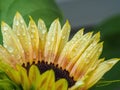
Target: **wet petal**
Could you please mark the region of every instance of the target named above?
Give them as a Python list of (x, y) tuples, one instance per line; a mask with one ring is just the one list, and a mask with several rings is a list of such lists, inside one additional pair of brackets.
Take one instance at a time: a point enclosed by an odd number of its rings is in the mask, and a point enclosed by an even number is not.
[(43, 56), (44, 58), (45, 45), (46, 41), (47, 29), (45, 24), (43, 20), (41, 19), (39, 19), (38, 24), (38, 28), (39, 32), (38, 30), (39, 34), (39, 59), (40, 61), (44, 59)]
[(20, 42), (19, 41), (19, 40), (12, 30), (11, 29), (6, 23), (2, 22), (2, 26), (0, 27), (2, 27), (1, 31), (2, 29), (3, 40), (3, 44), (5, 48), (9, 51), (9, 54), (10, 52), (13, 57), (14, 55), (14, 59), (15, 58), (18, 63), (19, 61), (19, 64), (22, 64), (24, 62), (25, 58), (23, 49)]
[(114, 58), (103, 62), (99, 64), (97, 68), (93, 71), (86, 81), (86, 87), (89, 88), (94, 85), (97, 81), (101, 79), (101, 77), (115, 65), (120, 59), (116, 58)]
[(30, 20), (28, 29), (29, 35), (30, 33), (32, 47), (33, 51), (33, 57), (32, 55), (33, 60), (37, 63), (38, 59), (38, 55), (39, 43), (39, 36), (38, 29), (35, 23), (31, 17), (30, 16)]
[(20, 62), (17, 62), (15, 58), (11, 56), (11, 55), (5, 48), (0, 45), (0, 62), (2, 62), (8, 64), (12, 67), (15, 67), (16, 64)]
[(44, 55), (45, 57), (45, 61), (49, 62), (47, 63), (54, 62), (58, 49), (58, 48), (60, 41), (59, 40), (60, 36), (60, 32), (61, 28), (60, 23), (58, 19), (57, 19), (51, 24), (46, 40), (45, 51)]
[(14, 32), (17, 36), (18, 37), (21, 44), (24, 50), (24, 51), (26, 62), (30, 62), (31, 65), (32, 61), (32, 48), (31, 39), (29, 33), (27, 29), (26, 22), (25, 24), (24, 20), (21, 15), (17, 12), (14, 18), (13, 26), (13, 30)]

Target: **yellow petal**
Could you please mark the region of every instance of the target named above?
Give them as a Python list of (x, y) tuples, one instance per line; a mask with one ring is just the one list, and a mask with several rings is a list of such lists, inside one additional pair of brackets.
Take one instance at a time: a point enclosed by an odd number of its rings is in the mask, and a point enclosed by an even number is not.
[[(79, 79), (81, 76), (81, 79), (83, 75), (84, 77), (84, 75), (87, 70), (88, 69), (90, 68), (86, 68), (90, 65), (92, 65), (92, 63), (96, 61), (98, 59), (99, 55), (101, 53), (102, 49), (103, 43), (101, 43), (99, 44), (94, 46), (90, 45), (81, 56), (75, 64), (70, 73), (70, 75), (72, 75), (73, 76), (74, 74), (74, 79), (77, 80), (79, 76)], [(99, 53), (97, 52), (101, 52)]]
[(47, 29), (45, 24), (43, 20), (41, 19), (39, 19), (38, 24), (38, 28), (39, 32), (38, 30), (39, 34), (39, 59), (40, 61), (44, 59), (43, 57), (44, 57), (43, 53), (44, 54), (45, 47), (46, 37), (47, 33)]
[(67, 20), (63, 27), (61, 31), (61, 36), (60, 38), (59, 51), (58, 50), (59, 54), (67, 42), (68, 41), (71, 28), (69, 22)]
[(80, 90), (80, 89), (84, 84), (85, 83), (81, 80), (79, 80), (75, 83), (76, 84), (67, 90)]
[(46, 40), (45, 51), (44, 56), (45, 54), (45, 61), (49, 62), (47, 63), (54, 62), (58, 49), (59, 43), (60, 43), (59, 40), (60, 36), (60, 32), (61, 28), (60, 23), (58, 19), (57, 19), (51, 24)]
[[(61, 64), (64, 60), (64, 63), (68, 64), (67, 63), (70, 55), (68, 54), (73, 46), (73, 44), (77, 43), (75, 42), (79, 40), (77, 39), (80, 38), (83, 36), (83, 29), (81, 29), (81, 30), (76, 33), (78, 34), (74, 34), (76, 35), (71, 39), (73, 40), (71, 40), (68, 42), (67, 42), (62, 51), (58, 60), (58, 64), (60, 68), (61, 67)], [(65, 65), (62, 66), (63, 68), (64, 66)]]
[(54, 90), (55, 88), (55, 78), (53, 70), (49, 70), (47, 71), (42, 74), (38, 83), (39, 85), (38, 90)]
[(38, 66), (32, 65), (29, 70), (29, 78), (31, 86), (34, 87), (35, 90), (37, 90), (38, 86), (39, 86), (40, 72), (38, 68), (36, 67)]
[(88, 47), (94, 47), (100, 39), (100, 33), (95, 34), (91, 39), (91, 35), (87, 34), (82, 37), (78, 40), (76, 44), (74, 44), (73, 50), (70, 52), (69, 50), (70, 54), (69, 56), (72, 58), (70, 58), (70, 62), (67, 66), (66, 68), (69, 72), (71, 70), (76, 62), (85, 51)]
[(15, 58), (11, 56), (11, 55), (4, 47), (0, 45), (0, 62), (2, 62), (10, 65), (10, 66), (15, 68), (15, 66), (18, 62), (19, 63)]
[(55, 84), (55, 90), (67, 90), (68, 88), (68, 84), (66, 80), (65, 79), (62, 79), (58, 80)]
[(86, 81), (86, 87), (89, 88), (93, 86), (97, 81), (101, 79), (101, 77), (115, 65), (120, 59), (116, 58), (114, 58), (109, 60), (108, 60), (101, 63), (99, 65), (89, 76), (88, 79), (86, 79), (85, 83)]
[(24, 50), (24, 51), (26, 62), (30, 62), (31, 65), (32, 61), (32, 48), (31, 39), (29, 33), (27, 29), (26, 22), (25, 24), (24, 20), (21, 15), (17, 12), (14, 18), (13, 26), (13, 30), (14, 32), (17, 36), (18, 37), (21, 44)]
[(18, 69), (20, 77), (22, 88), (25, 90), (29, 90), (30, 88), (30, 83), (28, 78), (26, 69), (21, 66), (17, 66), (17, 71)]
[(10, 52), (13, 57), (14, 55), (14, 59), (15, 58), (18, 63), (19, 61), (19, 64), (22, 64), (23, 63), (25, 58), (23, 49), (20, 42), (19, 41), (19, 40), (12, 30), (11, 29), (6, 23), (2, 22), (1, 31), (2, 29), (3, 40), (3, 44), (5, 48), (9, 51), (9, 54)]
[(28, 29), (29, 35), (30, 33), (31, 40), (33, 51), (33, 56), (32, 56), (34, 61), (35, 61), (36, 64), (38, 60), (38, 56), (39, 42), (39, 38), (38, 29), (35, 23), (31, 17), (30, 16), (30, 20)]
[(6, 64), (2, 62), (0, 62), (0, 69), (4, 71), (12, 81), (13, 81), (17, 84), (20, 85), (21, 83), (21, 78), (19, 73), (20, 72), (15, 69), (17, 68), (11, 68), (13, 67), (9, 66), (9, 64)]

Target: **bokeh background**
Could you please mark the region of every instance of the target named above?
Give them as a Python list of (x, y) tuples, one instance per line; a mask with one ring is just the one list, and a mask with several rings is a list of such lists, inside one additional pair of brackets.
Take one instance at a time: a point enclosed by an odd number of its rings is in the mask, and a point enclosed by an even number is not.
[[(17, 11), (21, 13), (27, 23), (29, 20), (28, 16), (31, 15), (36, 22), (37, 23), (38, 18), (42, 18), (45, 22), (46, 23), (48, 28), (49, 28), (51, 22), (58, 17), (59, 17), (60, 20), (62, 24), (64, 23), (67, 18), (70, 22), (72, 27), (71, 36), (72, 37), (79, 29), (83, 27), (85, 28), (85, 32), (92, 31), (96, 32), (100, 31), (101, 33), (101, 41), (104, 41), (104, 48), (101, 57), (105, 57), (107, 59), (114, 57), (120, 57), (120, 0), (0, 0), (0, 22), (3, 21), (7, 22), (8, 24), (12, 26), (12, 21), (14, 16)], [(118, 63), (118, 64), (114, 66), (114, 68), (110, 71), (103, 77), (101, 81), (107, 81), (120, 80), (120, 63)], [(90, 90), (120, 90), (120, 82), (115, 82), (108, 85), (102, 84), (104, 86), (100, 86), (99, 84), (97, 84)], [(0, 33), (0, 42), (2, 45), (2, 36)]]

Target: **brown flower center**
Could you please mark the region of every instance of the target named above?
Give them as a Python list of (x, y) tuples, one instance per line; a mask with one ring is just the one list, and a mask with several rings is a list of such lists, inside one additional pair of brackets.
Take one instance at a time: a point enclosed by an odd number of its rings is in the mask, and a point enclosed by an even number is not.
[[(37, 64), (36, 65), (34, 61), (32, 65), (35, 64), (39, 69), (41, 74), (48, 70), (52, 69), (53, 71), (54, 69), (55, 75), (55, 79), (56, 81), (62, 78), (65, 78), (68, 82), (68, 87), (70, 87), (74, 85), (76, 81), (75, 81), (72, 79), (74, 78), (69, 76), (69, 72), (65, 70), (62, 70), (62, 68), (58, 68), (58, 66), (55, 66), (55, 65), (51, 63), (52, 64), (48, 64), (47, 62), (42, 61), (41, 63), (39, 60)], [(28, 62), (26, 67), (25, 64), (21, 65), (25, 68), (26, 68), (27, 71), (29, 71), (29, 69), (31, 66), (29, 62)]]

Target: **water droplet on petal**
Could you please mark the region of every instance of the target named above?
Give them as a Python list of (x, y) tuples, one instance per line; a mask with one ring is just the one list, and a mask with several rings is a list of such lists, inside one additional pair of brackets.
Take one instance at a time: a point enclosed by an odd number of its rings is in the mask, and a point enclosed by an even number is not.
[(4, 26), (3, 29), (5, 32), (9, 29), (8, 28), (7, 26)]
[(34, 35), (31, 35), (31, 39), (34, 38)]
[(48, 45), (50, 45), (50, 42), (48, 42)]
[(20, 59), (22, 57), (19, 55), (17, 55), (17, 58)]
[(19, 25), (19, 21), (17, 19), (15, 22), (16, 27), (17, 26)]
[(24, 22), (21, 18), (20, 23), (24, 23)]
[(46, 30), (42, 30), (42, 34), (45, 34), (46, 32)]
[(54, 41), (54, 37), (52, 37), (52, 41)]
[(13, 48), (9, 47), (7, 48), (10, 53), (11, 53), (15, 50)]
[[(8, 45), (4, 44), (4, 47), (7, 48), (7, 46)], [(3, 43), (5, 43), (4, 41)]]

